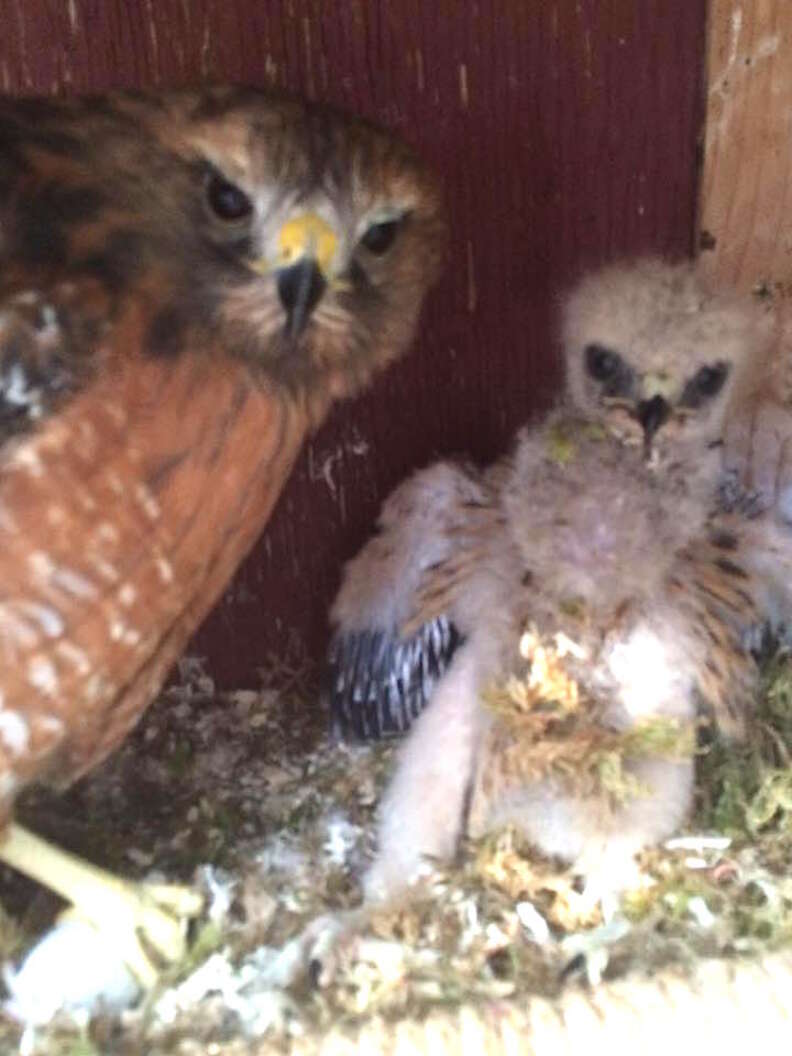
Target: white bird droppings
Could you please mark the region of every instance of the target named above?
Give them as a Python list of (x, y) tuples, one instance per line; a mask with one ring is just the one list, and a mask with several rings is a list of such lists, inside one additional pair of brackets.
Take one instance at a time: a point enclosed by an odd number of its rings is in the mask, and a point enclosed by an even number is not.
[[(82, 920), (68, 919), (59, 923), (34, 946), (16, 972), (6, 968), (4, 973), (6, 986), (11, 996), (4, 1006), (7, 1013), (30, 1028), (48, 1023), (58, 1011), (91, 1013), (101, 1005), (116, 1010), (125, 1009), (137, 996), (140, 990), (117, 952), (93, 926)], [(79, 972), (73, 971), (76, 963), (80, 965)]]
[(550, 944), (552, 937), (549, 926), (545, 918), (530, 901), (521, 901), (516, 904), (515, 909), (519, 920), (532, 940), (539, 946), (546, 946)]

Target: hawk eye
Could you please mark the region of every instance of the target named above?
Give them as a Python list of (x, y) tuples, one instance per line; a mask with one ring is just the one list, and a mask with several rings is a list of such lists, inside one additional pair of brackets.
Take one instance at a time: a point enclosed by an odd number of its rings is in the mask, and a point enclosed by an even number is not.
[(253, 209), (252, 202), (242, 189), (214, 172), (210, 177), (207, 186), (206, 194), (208, 204), (214, 215), (226, 222), (238, 221), (250, 215)]
[(586, 369), (589, 375), (596, 380), (604, 382), (614, 379), (622, 364), (621, 357), (616, 353), (599, 344), (589, 344), (584, 348), (584, 353)]
[(394, 218), (380, 222), (371, 224), (360, 239), (361, 244), (370, 252), (376, 255), (382, 255), (390, 249), (394, 242), (401, 224), (401, 218)]
[(728, 372), (728, 365), (722, 361), (710, 366), (704, 366), (697, 372), (693, 379), (693, 384), (698, 395), (704, 397), (712, 397), (720, 391), (726, 379)]

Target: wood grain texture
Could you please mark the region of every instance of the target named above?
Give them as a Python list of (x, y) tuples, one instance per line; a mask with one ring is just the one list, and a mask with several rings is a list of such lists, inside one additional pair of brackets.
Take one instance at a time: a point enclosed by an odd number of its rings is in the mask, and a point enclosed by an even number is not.
[[(519, 996), (436, 1007), (425, 1014), (408, 1013), (395, 1020), (377, 1016), (306, 1033), (290, 1043), (288, 1056), (401, 1056), (406, 1053), (430, 1053), (434, 1056), (466, 1056), (473, 1052), (496, 1056), (568, 1056), (584, 1052), (607, 1052), (609, 1056), (631, 1056), (637, 1050), (649, 1056), (691, 1049), (687, 1041), (706, 1025), (707, 1041), (713, 1052), (728, 1054), (748, 1052), (755, 1043), (757, 1022), (782, 1045), (792, 1037), (788, 996), (792, 975), (792, 955), (785, 949), (762, 957), (699, 959), (683, 969), (675, 966), (651, 973), (636, 972), (587, 988), (568, 986), (557, 999)], [(283, 1044), (265, 1039), (251, 1044), (249, 1056), (281, 1056)], [(234, 1042), (217, 1046), (217, 1056), (235, 1056)]]
[(788, 284), (792, 277), (792, 225), (787, 218), (792, 214), (792, 151), (790, 147), (790, 115), (792, 111), (792, 6), (784, 0), (711, 0), (708, 33), (707, 111), (700, 216), (702, 259), (720, 278), (748, 290), (760, 282)]
[(778, 324), (778, 348), (765, 382), (765, 393), (787, 405), (792, 404), (792, 182), (791, 116), (792, 112), (792, 5), (782, 0), (711, 0), (708, 25), (705, 145), (699, 216), (699, 241), (702, 265), (720, 280), (745, 290), (760, 289), (772, 296)]
[(324, 641), (327, 604), (339, 582), (340, 562), (352, 554), (369, 531), (380, 499), (406, 472), (441, 454), (463, 451), (487, 459), (502, 450), (518, 422), (548, 404), (559, 382), (554, 323), (556, 292), (586, 267), (622, 254), (649, 250), (679, 255), (692, 251), (706, 4), (704, 0), (566, 0), (537, 4), (516, 0), (435, 0), (348, 0), (344, 5), (320, 0), (140, 0), (0, 0), (0, 86), (14, 92), (78, 92), (123, 85), (170, 85), (218, 78), (281, 86), (370, 115), (412, 141), (445, 177), (452, 219), (452, 243), (446, 276), (426, 309), (420, 339), (408, 360), (390, 370), (369, 395), (339, 409), (304, 452), (267, 531), (194, 644), (223, 684), (252, 684), (270, 649), (282, 649), (293, 633), (315, 654)]

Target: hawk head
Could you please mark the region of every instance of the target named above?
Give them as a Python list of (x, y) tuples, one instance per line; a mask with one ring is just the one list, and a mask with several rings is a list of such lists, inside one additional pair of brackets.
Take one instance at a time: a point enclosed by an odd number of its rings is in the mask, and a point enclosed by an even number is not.
[(89, 276), (105, 287), (116, 312), (133, 296), (144, 299), (148, 322), (141, 344), (143, 354), (169, 357), (210, 342), (247, 361), (264, 377), (306, 400), (320, 415), (330, 398), (357, 390), (378, 367), (404, 350), (412, 336), (424, 294), (438, 272), (445, 234), (438, 188), (408, 147), (370, 124), (325, 108), (248, 89), (228, 87), (152, 95), (127, 93), (82, 100), (5, 100), (0, 107), (0, 261), (11, 268), (17, 289), (25, 270), (51, 281)]

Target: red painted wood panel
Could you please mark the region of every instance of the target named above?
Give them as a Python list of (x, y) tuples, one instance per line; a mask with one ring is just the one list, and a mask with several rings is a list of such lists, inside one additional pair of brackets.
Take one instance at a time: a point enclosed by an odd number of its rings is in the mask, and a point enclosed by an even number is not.
[(685, 254), (692, 249), (706, 0), (221, 0), (0, 0), (0, 88), (25, 93), (94, 91), (113, 86), (169, 85), (224, 79), (276, 85), (331, 101), (378, 119), (417, 145), (445, 177), (452, 220), (452, 245), (447, 273), (427, 308), (413, 355), (389, 372), (369, 395), (339, 409), (306, 449), (266, 533), (197, 639), (196, 650), (209, 656), (212, 670), (225, 684), (255, 684), (256, 668), (294, 634), (315, 653), (323, 641), (326, 607), (337, 585), (341, 561), (353, 553), (370, 528), (380, 499), (407, 471), (441, 454), (463, 451), (487, 459), (502, 449), (517, 424), (549, 402), (558, 382), (554, 326), (555, 292), (588, 265), (638, 250)]

